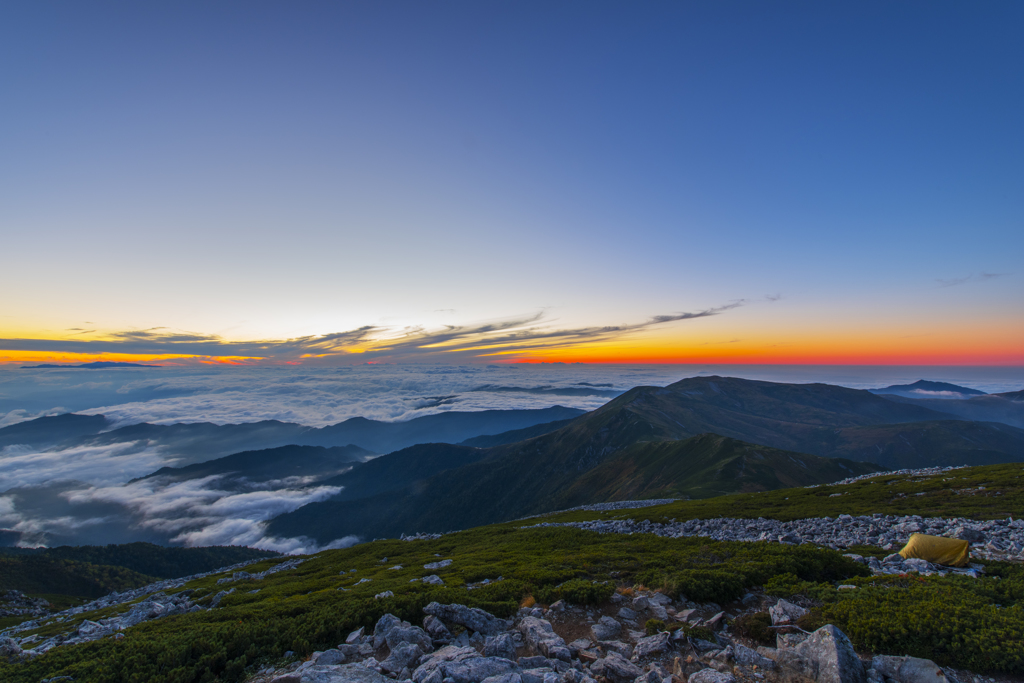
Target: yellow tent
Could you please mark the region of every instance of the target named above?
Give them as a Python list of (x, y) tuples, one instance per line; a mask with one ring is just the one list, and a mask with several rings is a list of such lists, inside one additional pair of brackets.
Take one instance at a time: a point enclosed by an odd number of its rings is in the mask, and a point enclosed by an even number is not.
[(898, 553), (905, 559), (918, 558), (936, 564), (958, 567), (967, 566), (969, 559), (969, 543), (964, 540), (920, 534), (911, 534), (908, 544)]

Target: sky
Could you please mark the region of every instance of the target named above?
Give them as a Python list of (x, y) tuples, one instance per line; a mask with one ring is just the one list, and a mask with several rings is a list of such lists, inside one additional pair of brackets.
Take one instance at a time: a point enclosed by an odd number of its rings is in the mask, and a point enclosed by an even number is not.
[(519, 362), (942, 365), (1024, 366), (1024, 40), (1024, 6), (1017, 2), (750, 2), (138, 3), (41, 1), (0, 6), (0, 364), (102, 360), (338, 366), (364, 362), (482, 364)]

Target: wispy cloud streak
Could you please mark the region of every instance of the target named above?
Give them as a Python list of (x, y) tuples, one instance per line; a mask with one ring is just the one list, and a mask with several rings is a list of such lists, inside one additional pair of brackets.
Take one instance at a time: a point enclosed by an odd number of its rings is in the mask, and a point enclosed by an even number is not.
[(562, 329), (554, 327), (540, 314), (471, 325), (450, 325), (440, 329), (413, 327), (398, 329), (379, 326), (365, 326), (343, 332), (281, 340), (231, 341), (218, 336), (156, 328), (115, 332), (91, 339), (83, 339), (80, 332), (74, 339), (0, 339), (0, 351), (45, 352), (91, 354), (120, 354), (144, 356), (184, 356), (206, 358), (240, 358), (260, 361), (326, 363), (357, 360), (422, 361), (470, 361), (498, 354), (514, 354), (546, 349), (570, 347), (619, 339), (656, 326), (715, 316), (744, 305), (744, 300), (699, 311), (657, 315), (639, 323)]
[(958, 286), (971, 283), (982, 282), (1000, 278), (1006, 275), (1005, 273), (987, 273), (973, 274), (973, 273), (964, 277), (947, 279), (937, 279), (939, 286), (944, 288)]

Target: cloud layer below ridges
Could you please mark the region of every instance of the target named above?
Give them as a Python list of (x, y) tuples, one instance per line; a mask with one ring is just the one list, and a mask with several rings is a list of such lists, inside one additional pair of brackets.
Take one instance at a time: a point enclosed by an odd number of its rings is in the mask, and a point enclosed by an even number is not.
[[(37, 391), (78, 401), (124, 399), (122, 403), (100, 404), (89, 412), (106, 414), (124, 425), (143, 421), (241, 423), (273, 418), (318, 427), (356, 416), (396, 421), (444, 411), (504, 408), (544, 408), (557, 404), (591, 410), (605, 403), (611, 394), (639, 385), (665, 385), (696, 374), (723, 374), (773, 381), (826, 382), (862, 388), (911, 383), (921, 378), (949, 382), (991, 392), (1019, 389), (1024, 382), (1024, 372), (1001, 369), (862, 368), (665, 366), (375, 366), (343, 368), (164, 368), (151, 370), (99, 371), (84, 383), (79, 371), (34, 371), (0, 370), (0, 393), (17, 397)], [(0, 526), (25, 532), (30, 542), (121, 542), (143, 540), (198, 545), (226, 543), (254, 545), (293, 553), (318, 547), (306, 538), (282, 539), (266, 537), (264, 522), (274, 516), (333, 494), (306, 477), (240, 487), (236, 480), (212, 477), (177, 483), (161, 478), (126, 483), (179, 461), (173, 443), (134, 442), (45, 450), (13, 446), (0, 451)], [(15, 419), (32, 414), (19, 407)]]
[[(318, 427), (330, 425), (355, 416), (393, 422), (446, 411), (546, 408), (556, 404), (586, 410), (596, 409), (616, 394), (638, 384), (666, 384), (681, 378), (682, 372), (670, 366), (625, 367), (589, 366), (390, 366), (377, 365), (309, 370), (294, 368), (164, 368), (145, 371), (101, 371), (110, 384), (102, 389), (77, 387), (73, 371), (0, 371), (0, 387), (9, 395), (30, 395), (41, 388), (30, 384), (30, 375), (53, 375), (40, 378), (48, 392), (61, 393), (65, 403), (87, 404), (92, 395), (100, 402), (75, 412), (105, 415), (118, 426), (143, 422), (162, 424), (186, 422), (240, 423), (271, 419)], [(19, 407), (6, 414), (9, 424), (53, 411), (49, 408), (34, 413)], [(62, 375), (69, 386), (64, 393), (52, 386), (61, 380), (56, 375)], [(593, 387), (594, 382), (611, 386)]]

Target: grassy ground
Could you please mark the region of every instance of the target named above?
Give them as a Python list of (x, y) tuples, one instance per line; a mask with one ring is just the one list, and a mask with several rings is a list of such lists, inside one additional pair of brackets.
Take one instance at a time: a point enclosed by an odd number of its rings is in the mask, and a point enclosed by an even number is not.
[[(650, 536), (606, 536), (570, 529), (517, 530), (482, 528), (429, 541), (378, 541), (349, 549), (323, 552), (297, 567), (260, 580), (230, 584), (238, 590), (224, 599), (219, 609), (149, 622), (129, 630), (125, 638), (58, 648), (23, 666), (0, 665), (0, 680), (33, 682), (62, 674), (89, 681), (242, 681), (247, 667), (279, 659), (287, 649), (302, 655), (337, 645), (353, 628), (372, 625), (385, 611), (419, 622), (422, 607), (433, 600), (479, 606), (501, 616), (512, 615), (528, 594), (546, 603), (562, 597), (574, 602), (606, 599), (615, 584), (659, 583), (664, 589), (705, 600), (729, 600), (776, 574), (792, 573), (807, 581), (833, 581), (864, 573), (863, 567), (831, 551), (766, 544), (710, 543), (700, 539), (666, 539)], [(37, 633), (45, 637), (68, 629), (85, 617), (96, 621), (114, 610), (81, 615), (74, 623), (44, 625)], [(200, 602), (228, 586), (217, 586), (215, 576), (192, 583)], [(443, 577), (446, 587), (429, 586), (409, 580), (434, 573)], [(423, 564), (449, 557), (455, 562), (443, 570), (425, 570)], [(501, 576), (503, 580), (472, 589), (468, 586)], [(374, 594), (391, 590), (395, 597), (375, 601)]]
[[(26, 683), (60, 675), (101, 683), (137, 681), (241, 681), (255, 667), (279, 661), (288, 649), (301, 656), (339, 644), (353, 628), (372, 625), (386, 611), (419, 624), (423, 606), (434, 600), (479, 606), (501, 616), (511, 615), (528, 595), (545, 604), (561, 597), (573, 603), (606, 599), (613, 586), (644, 585), (700, 602), (727, 602), (760, 585), (773, 595), (805, 595), (818, 605), (806, 626), (832, 622), (848, 633), (857, 647), (874, 653), (911, 654), (980, 672), (1024, 673), (1024, 571), (1018, 566), (991, 564), (989, 578), (870, 578), (864, 567), (831, 550), (778, 544), (715, 542), (700, 538), (670, 539), (646, 535), (606, 535), (566, 528), (520, 529), (522, 522), (478, 528), (429, 541), (380, 541), (314, 555), (298, 567), (259, 580), (217, 585), (217, 575), (190, 583), (201, 605), (222, 589), (237, 588), (214, 610), (156, 620), (129, 629), (122, 640), (105, 639), (80, 645), (60, 647), (24, 665), (0, 664), (0, 680)], [(1020, 464), (958, 470), (943, 476), (900, 480), (889, 475), (856, 484), (733, 496), (616, 513), (566, 513), (556, 518), (628, 517), (661, 520), (725, 515), (790, 519), (811, 516), (880, 512), (954, 515), (987, 518), (1023, 514)], [(80, 615), (76, 621), (41, 626), (40, 636), (66, 632), (83, 618), (100, 619), (116, 610)], [(447, 585), (436, 587), (409, 580), (437, 573)], [(423, 564), (449, 558), (454, 564), (442, 570), (426, 570)], [(280, 561), (268, 559), (250, 570), (257, 571)], [(376, 601), (375, 594), (391, 590), (395, 596)], [(839, 583), (857, 585), (857, 589), (838, 591)]]
[[(578, 521), (594, 519), (642, 519), (663, 522), (673, 519), (680, 521), (721, 517), (750, 518), (764, 517), (784, 521), (813, 517), (837, 516), (841, 514), (868, 515), (875, 513), (945, 517), (962, 517), (979, 520), (1024, 516), (1024, 467), (1019, 463), (967, 468), (925, 477), (884, 475), (848, 485), (834, 485), (725, 496), (701, 500), (685, 501), (642, 509), (605, 512), (567, 512), (545, 516), (542, 521)], [(521, 526), (537, 522), (512, 523)]]

